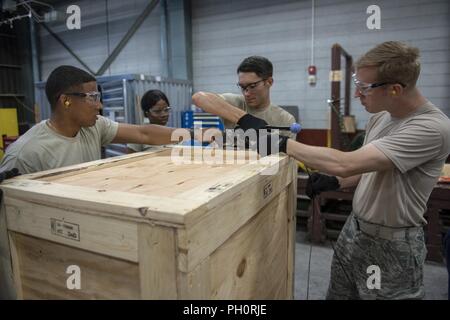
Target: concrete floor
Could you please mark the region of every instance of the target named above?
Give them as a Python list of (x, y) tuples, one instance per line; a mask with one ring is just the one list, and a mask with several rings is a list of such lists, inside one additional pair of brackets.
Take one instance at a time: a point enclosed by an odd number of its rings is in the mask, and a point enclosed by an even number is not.
[[(306, 300), (308, 295), (308, 300), (320, 300), (325, 299), (330, 277), (330, 269), (333, 252), (329, 241), (324, 245), (312, 245), (311, 258), (309, 293), (307, 295), (307, 280), (310, 244), (305, 238), (306, 234), (304, 231), (297, 231), (297, 238), (295, 252), (295, 286), (294, 299)], [(447, 300), (447, 293), (448, 277), (447, 270), (444, 264), (440, 264), (431, 262), (426, 262), (424, 270), (424, 278), (426, 294), (425, 300)]]

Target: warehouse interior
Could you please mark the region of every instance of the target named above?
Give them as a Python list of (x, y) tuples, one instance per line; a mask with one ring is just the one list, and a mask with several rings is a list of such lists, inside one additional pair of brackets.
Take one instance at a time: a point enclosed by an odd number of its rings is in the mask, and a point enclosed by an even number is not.
[[(450, 118), (450, 2), (446, 0), (377, 0), (278, 0), (225, 1), (211, 0), (108, 0), (98, 1), (76, 0), (1, 0), (0, 16), (0, 160), (18, 139), (38, 124), (51, 118), (53, 110), (46, 93), (47, 80), (57, 66), (68, 65), (81, 69), (94, 77), (101, 91), (102, 116), (120, 124), (147, 125), (148, 121), (141, 107), (141, 99), (148, 90), (161, 90), (168, 97), (166, 127), (192, 129), (197, 126), (225, 129), (221, 116), (203, 110), (193, 102), (193, 94), (202, 92), (242, 94), (248, 91), (239, 81), (236, 69), (247, 56), (265, 56), (273, 65), (273, 83), (270, 89), (270, 101), (291, 115), (301, 126), (294, 139), (301, 144), (350, 152), (362, 148), (367, 123), (372, 115), (355, 95), (356, 85), (352, 78), (356, 61), (370, 49), (385, 41), (401, 41), (420, 50), (420, 75), (416, 85), (422, 95)], [(292, 290), (291, 295), (283, 296), (267, 284), (267, 295), (238, 295), (246, 290), (222, 286), (211, 295), (189, 295), (191, 289), (175, 289), (178, 295), (167, 297), (178, 300), (186, 290), (188, 297), (235, 299), (269, 299), (322, 300), (327, 298), (334, 247), (345, 223), (351, 214), (355, 188), (346, 188), (325, 192), (311, 198), (306, 190), (312, 173), (303, 162), (295, 160), (296, 175), (286, 189), (296, 197), (294, 203), (286, 206), (294, 211), (295, 249), (288, 245), (287, 264), (293, 258), (292, 276), (288, 275), (287, 291)], [(450, 228), (450, 159), (448, 153), (438, 183), (434, 184), (423, 212), (426, 255), (423, 271), (424, 300), (450, 300), (450, 283), (446, 252), (450, 246), (450, 239), (446, 242)], [(5, 285), (0, 290), (1, 298), (87, 299), (72, 292), (60, 296), (55, 292), (40, 295), (38, 282), (24, 278), (20, 296), (11, 295)], [(31, 184), (23, 189), (19, 198), (20, 186), (8, 188), (8, 181), (26, 178), (20, 176), (4, 182), (6, 221), (12, 217), (11, 208), (33, 194)], [(130, 145), (119, 141), (103, 146), (101, 158), (110, 166), (116, 157), (128, 157)], [(17, 240), (16, 246), (31, 250), (17, 218), (13, 224), (19, 229), (9, 230), (9, 220), (0, 232), (14, 232), (15, 235), (2, 235), (7, 246)], [(196, 272), (189, 281), (199, 281), (203, 268), (194, 266), (197, 256), (186, 254), (186, 266), (178, 261), (180, 273)], [(44, 181), (60, 181), (74, 187), (80, 180), (61, 170), (63, 176), (58, 178), (37, 173), (34, 179)], [(253, 259), (236, 259), (237, 279), (245, 279), (245, 270), (257, 264)], [(174, 195), (173, 202), (164, 205), (166, 212), (184, 205)], [(207, 183), (206, 172), (186, 169), (189, 174), (198, 174), (198, 180)], [(211, 261), (211, 279), (215, 279), (214, 272), (223, 272), (212, 256)], [(264, 184), (264, 200), (278, 187), (274, 181), (269, 188)], [(269, 272), (263, 276), (255, 276), (256, 287), (272, 276)], [(228, 178), (231, 173), (214, 168), (211, 173)], [(191, 246), (188, 231), (178, 237)], [(248, 191), (248, 206), (259, 197)], [(138, 262), (124, 253), (122, 263)], [(87, 168), (85, 186), (100, 176), (89, 177)], [(12, 269), (22, 260), (16, 251)], [(216, 187), (225, 193), (228, 187), (221, 182)], [(23, 207), (33, 212), (33, 199)], [(192, 201), (200, 203), (191, 185)], [(199, 251), (208, 250), (208, 245), (199, 243)], [(90, 291), (92, 299), (104, 297)], [(179, 220), (163, 226), (182, 225)], [(216, 242), (200, 236), (197, 241)], [(188, 222), (196, 224), (200, 213)], [(168, 186), (163, 178), (157, 178), (161, 185)], [(247, 279), (242, 285), (252, 286), (253, 282)], [(149, 293), (150, 298), (165, 298)], [(372, 189), (365, 192), (376, 194), (378, 190)], [(157, 195), (160, 189), (149, 189)], [(210, 229), (209, 234), (222, 233)], [(54, 238), (42, 237), (51, 243)], [(272, 232), (261, 227), (260, 232)]]

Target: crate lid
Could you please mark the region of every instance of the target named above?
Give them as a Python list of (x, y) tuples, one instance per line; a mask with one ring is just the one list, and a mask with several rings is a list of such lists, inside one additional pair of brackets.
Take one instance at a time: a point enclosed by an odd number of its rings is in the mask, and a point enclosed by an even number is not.
[[(208, 162), (204, 159), (198, 158), (191, 152), (203, 152), (207, 149), (195, 148), (168, 148), (160, 151), (144, 152), (90, 162), (72, 166), (25, 175), (4, 182), (1, 186), (5, 193), (5, 197), (18, 198), (31, 202), (104, 216), (108, 215), (136, 221), (144, 219), (179, 226), (196, 222), (214, 208), (233, 200), (237, 195), (246, 195), (257, 183), (261, 185), (261, 197), (266, 198), (265, 193), (272, 189), (264, 186), (280, 174), (280, 170), (287, 165), (289, 159), (286, 155), (278, 154), (257, 160), (257, 155), (247, 151), (223, 151), (221, 163), (217, 154)], [(191, 151), (190, 163), (186, 156)], [(292, 176), (284, 182), (289, 185)]]

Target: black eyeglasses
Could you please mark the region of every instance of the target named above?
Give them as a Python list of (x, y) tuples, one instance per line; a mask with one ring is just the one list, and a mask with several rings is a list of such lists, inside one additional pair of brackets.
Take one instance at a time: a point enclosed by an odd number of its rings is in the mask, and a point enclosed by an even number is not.
[(248, 90), (248, 91), (252, 91), (256, 88), (259, 83), (267, 80), (267, 77), (266, 79), (262, 79), (258, 81), (251, 83), (247, 85), (242, 85), (238, 83), (236, 84), (241, 91), (244, 92)]
[(82, 93), (78, 92), (62, 93), (65, 95), (69, 95), (81, 97), (85, 97), (91, 102), (97, 102), (101, 101), (101, 96), (103, 95), (99, 92), (95, 91), (94, 92)]

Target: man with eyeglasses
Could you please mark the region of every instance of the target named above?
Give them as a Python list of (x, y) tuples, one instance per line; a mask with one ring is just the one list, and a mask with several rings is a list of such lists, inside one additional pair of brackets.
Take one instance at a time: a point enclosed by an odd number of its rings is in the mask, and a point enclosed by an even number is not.
[[(446, 115), (423, 96), (416, 86), (420, 71), (419, 50), (398, 41), (387, 41), (370, 50), (356, 62), (356, 72), (354, 76), (355, 95), (368, 112), (372, 114), (367, 124), (364, 146), (355, 151), (344, 152), (330, 148), (311, 146), (297, 142), (287, 137), (261, 134), (257, 139), (276, 139), (279, 151), (284, 152), (307, 165), (329, 175), (314, 173), (308, 181), (307, 192), (311, 197), (325, 191), (357, 186), (354, 194), (352, 210), (337, 240), (331, 268), (330, 284), (327, 295), (327, 299), (420, 299), (424, 297), (423, 272), (426, 250), (423, 229), (426, 222), (423, 216), (427, 208), (427, 201), (438, 180), (442, 168), (450, 151), (450, 120)], [(206, 106), (206, 111), (220, 115), (244, 128), (259, 130), (265, 126), (263, 121), (252, 116), (239, 109), (222, 104), (218, 98), (199, 93), (196, 99)]]
[(176, 129), (158, 125), (134, 125), (115, 122), (99, 115), (102, 107), (101, 98), (95, 78), (86, 72), (73, 66), (59, 66), (49, 75), (46, 85), (46, 94), (51, 106), (51, 118), (35, 125), (8, 148), (0, 165), (0, 173), (16, 167), (21, 174), (30, 173), (101, 159), (101, 147), (110, 143), (136, 143), (154, 145), (170, 144), (172, 132)]
[[(243, 95), (229, 93), (219, 94), (218, 96), (225, 100), (226, 103), (238, 108), (254, 116), (264, 120), (268, 125), (275, 126), (288, 127), (297, 121), (291, 114), (280, 107), (271, 103), (270, 96), (270, 90), (273, 84), (273, 65), (267, 58), (259, 56), (251, 56), (244, 59), (237, 68), (238, 80), (237, 86), (241, 91)], [(230, 129), (235, 128), (235, 124), (224, 118), (224, 124), (225, 128)], [(281, 131), (281, 133), (294, 139), (296, 134), (286, 131)], [(212, 93), (203, 93), (207, 95), (215, 95)], [(206, 106), (198, 105), (201, 108)], [(193, 98), (195, 104), (195, 94)]]

